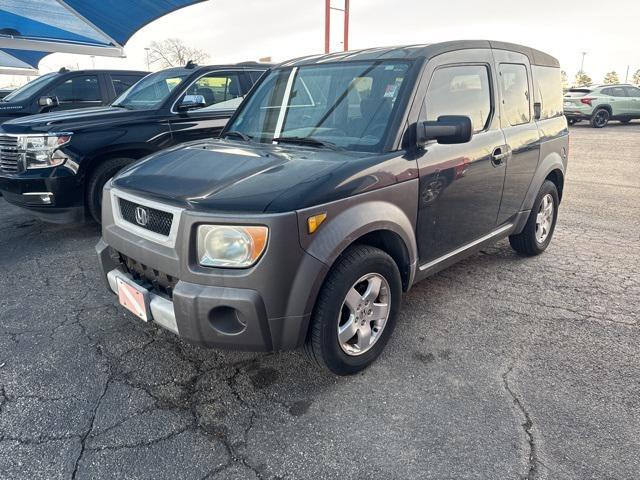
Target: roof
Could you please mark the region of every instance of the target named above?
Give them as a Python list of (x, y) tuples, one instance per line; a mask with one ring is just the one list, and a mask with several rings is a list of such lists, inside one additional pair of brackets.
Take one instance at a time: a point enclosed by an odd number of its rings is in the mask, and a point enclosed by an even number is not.
[(490, 48), (517, 52), (526, 55), (532, 65), (559, 67), (559, 63), (557, 59), (541, 51), (525, 46), (503, 42), (484, 40), (461, 40), (429, 44), (422, 44), (388, 47), (379, 47), (352, 51), (302, 57), (285, 62), (280, 66), (297, 66), (335, 62), (363, 60), (408, 59), (429, 59), (447, 52), (466, 49), (486, 49)]
[(0, 66), (8, 67), (12, 69), (37, 69), (39, 61), (48, 54), (53, 52), (74, 53), (103, 56), (124, 56), (123, 47), (135, 32), (151, 22), (173, 11), (205, 0), (104, 0), (100, 1), (70, 0), (0, 0)]

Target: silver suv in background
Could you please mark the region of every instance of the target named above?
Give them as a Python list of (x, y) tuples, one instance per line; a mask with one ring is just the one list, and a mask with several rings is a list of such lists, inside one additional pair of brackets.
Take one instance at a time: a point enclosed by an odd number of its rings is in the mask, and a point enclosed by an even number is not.
[(640, 119), (640, 88), (627, 84), (618, 85), (599, 85), (584, 87), (577, 87), (569, 89), (564, 97), (564, 112), (570, 126), (582, 120), (588, 120), (593, 128), (602, 128), (607, 125), (610, 120), (617, 120), (623, 123), (628, 123), (634, 119)]

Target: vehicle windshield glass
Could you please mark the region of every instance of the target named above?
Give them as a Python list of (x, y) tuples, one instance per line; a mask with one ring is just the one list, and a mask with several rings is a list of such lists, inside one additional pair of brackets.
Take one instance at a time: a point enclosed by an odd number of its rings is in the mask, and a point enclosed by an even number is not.
[(13, 91), (4, 98), (3, 101), (8, 102), (19, 102), (28, 99), (43, 86), (60, 74), (57, 73), (48, 73), (37, 78)]
[(151, 74), (145, 77), (126, 91), (112, 103), (112, 106), (121, 107), (133, 110), (145, 110), (159, 108), (169, 96), (174, 88), (181, 84), (183, 80), (190, 75), (193, 71), (182, 69), (170, 69)]
[(393, 115), (399, 104), (410, 63), (405, 61), (377, 61), (311, 65), (291, 68), (282, 68), (272, 71), (245, 103), (235, 120), (228, 126), (227, 131), (239, 132), (258, 142), (268, 143), (281, 138), (289, 144), (298, 143), (313, 146), (331, 145), (351, 150), (377, 152), (382, 150)]

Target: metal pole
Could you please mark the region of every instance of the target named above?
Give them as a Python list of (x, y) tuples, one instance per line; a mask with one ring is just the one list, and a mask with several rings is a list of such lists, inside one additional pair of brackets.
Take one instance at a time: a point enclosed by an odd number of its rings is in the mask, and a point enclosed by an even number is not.
[(330, 12), (331, 8), (330, 4), (330, 0), (325, 0), (325, 53), (329, 53), (330, 49)]
[(348, 51), (349, 31), (349, 0), (345, 0), (344, 13), (344, 51)]
[(587, 53), (588, 52), (582, 52), (582, 58), (580, 70), (581, 73), (584, 73), (584, 60)]
[(628, 64), (626, 71), (625, 78), (625, 82), (624, 82), (625, 84), (628, 83), (628, 78), (629, 70), (630, 66)]
[(149, 47), (145, 47), (146, 57), (147, 71), (150, 71), (149, 51), (150, 49)]

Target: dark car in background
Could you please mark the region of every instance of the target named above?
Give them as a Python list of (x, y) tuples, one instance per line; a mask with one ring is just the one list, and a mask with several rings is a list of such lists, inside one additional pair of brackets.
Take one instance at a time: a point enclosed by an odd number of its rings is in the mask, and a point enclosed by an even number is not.
[(0, 123), (8, 120), (35, 114), (53, 111), (102, 106), (107, 105), (139, 80), (148, 74), (148, 72), (123, 70), (87, 70), (71, 71), (63, 69), (57, 72), (47, 73), (12, 91), (0, 99)]
[(263, 64), (244, 63), (236, 65), (212, 66), (197, 66), (191, 63), (184, 67), (172, 68), (148, 75), (118, 98), (108, 107), (48, 113), (5, 122), (0, 129), (0, 191), (8, 202), (27, 209), (46, 220), (63, 223), (83, 220), (88, 212), (99, 223), (101, 208), (102, 188), (106, 181), (125, 166), (154, 152), (188, 141), (215, 137), (219, 134), (245, 95), (269, 66)]

